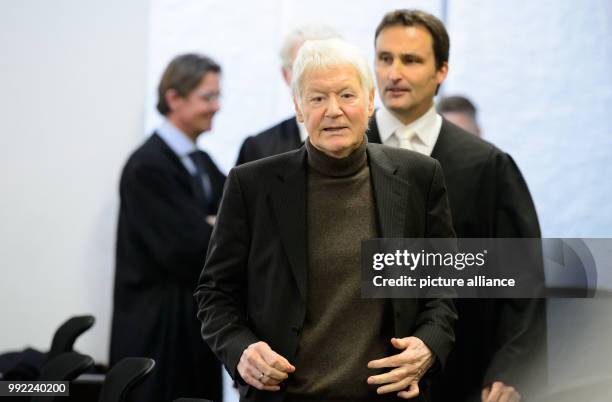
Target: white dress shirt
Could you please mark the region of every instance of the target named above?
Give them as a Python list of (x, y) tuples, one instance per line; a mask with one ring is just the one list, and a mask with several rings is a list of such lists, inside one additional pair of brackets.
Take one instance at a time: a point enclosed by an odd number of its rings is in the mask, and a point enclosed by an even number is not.
[(436, 111), (433, 105), (425, 114), (406, 126), (389, 111), (383, 107), (376, 111), (376, 120), (382, 144), (389, 146), (407, 148), (429, 156), (430, 157), (439, 135), (442, 124), (442, 117)]
[(157, 128), (156, 132), (162, 139), (173, 151), (180, 159), (185, 168), (192, 175), (196, 175), (197, 169), (189, 154), (197, 150), (196, 144), (190, 139), (186, 135), (167, 120), (164, 120), (162, 124)]

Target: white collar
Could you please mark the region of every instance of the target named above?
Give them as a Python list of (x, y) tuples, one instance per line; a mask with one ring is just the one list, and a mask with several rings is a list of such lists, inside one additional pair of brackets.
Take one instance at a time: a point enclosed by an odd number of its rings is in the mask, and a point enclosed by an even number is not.
[(173, 125), (169, 120), (165, 119), (156, 131), (157, 133), (174, 152), (178, 157), (184, 157), (197, 150), (196, 144), (187, 137), (187, 135)]
[(387, 109), (384, 106), (376, 111), (376, 120), (380, 136), (381, 142), (386, 143), (388, 139), (401, 127), (405, 127), (415, 132), (420, 141), (430, 148), (433, 148), (438, 137), (442, 123), (442, 118), (437, 113), (434, 105), (423, 115), (408, 125), (405, 125)]

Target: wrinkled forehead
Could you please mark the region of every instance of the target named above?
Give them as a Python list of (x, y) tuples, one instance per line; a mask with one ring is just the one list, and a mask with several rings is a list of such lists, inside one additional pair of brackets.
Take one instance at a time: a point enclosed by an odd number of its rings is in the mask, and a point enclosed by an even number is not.
[(316, 65), (310, 65), (305, 68), (300, 81), (300, 86), (302, 91), (332, 90), (336, 90), (344, 88), (350, 88), (356, 90), (363, 90), (363, 85), (357, 68), (351, 64), (344, 64)]

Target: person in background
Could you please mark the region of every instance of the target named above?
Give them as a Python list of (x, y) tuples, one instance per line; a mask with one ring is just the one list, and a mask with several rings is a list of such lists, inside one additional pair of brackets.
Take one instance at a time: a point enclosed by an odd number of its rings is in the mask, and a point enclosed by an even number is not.
[[(433, 99), (448, 73), (449, 37), (443, 23), (433, 15), (417, 10), (397, 10), (384, 15), (375, 32), (375, 67), (378, 91), (384, 107), (377, 110), (369, 125), (369, 141), (416, 151), (434, 158), (441, 164), (447, 185), (454, 228), (458, 237), (486, 238), (507, 237), (539, 238), (541, 234), (536, 211), (528, 188), (520, 171), (511, 156), (485, 141), (449, 122), (436, 113)], [(516, 401), (533, 389), (527, 383), (533, 379), (536, 388), (542, 388), (546, 380), (546, 325), (544, 300), (519, 299), (457, 299), (458, 318), (455, 345), (443, 374), (441, 387), (433, 387), (433, 401), (480, 401), (485, 402)]]
[(480, 137), (482, 136), (480, 127), (477, 120), (477, 109), (473, 103), (466, 97), (458, 95), (442, 97), (438, 102), (437, 107), (438, 112), (447, 120), (452, 123), (470, 133)]
[[(237, 165), (296, 149), (302, 145), (307, 137), (307, 133), (303, 124), (298, 122), (295, 115), (258, 134), (246, 138), (241, 147), (236, 164)], [(298, 51), (306, 40), (326, 39), (339, 36), (331, 27), (323, 25), (305, 25), (290, 32), (284, 39), (280, 54), (282, 64), (281, 70), (285, 83), (290, 87), (292, 79), (292, 66)]]
[(204, 261), (225, 178), (208, 155), (196, 147), (196, 138), (211, 129), (213, 117), (219, 109), (221, 67), (209, 57), (196, 54), (184, 54), (173, 59), (164, 72), (159, 84), (157, 109), (164, 117), (163, 123), (129, 158), (122, 172), (120, 184), (120, 206), (116, 250), (116, 264), (110, 358), (111, 366), (126, 356), (152, 357), (156, 363), (152, 376), (135, 390), (135, 401), (167, 402), (179, 397), (200, 397), (222, 402), (221, 365), (200, 337), (195, 305), (192, 294)]

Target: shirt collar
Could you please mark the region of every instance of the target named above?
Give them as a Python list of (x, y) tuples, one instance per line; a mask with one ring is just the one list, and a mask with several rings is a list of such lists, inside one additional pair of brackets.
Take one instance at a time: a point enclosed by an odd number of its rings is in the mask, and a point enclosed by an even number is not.
[(173, 151), (178, 157), (184, 157), (197, 150), (196, 144), (189, 139), (184, 133), (174, 126), (171, 122), (166, 119), (158, 128), (156, 132)]
[(300, 139), (302, 143), (306, 141), (306, 138), (308, 138), (308, 133), (304, 123), (298, 122), (296, 117), (296, 121), (298, 126), (299, 131)]
[(395, 133), (398, 128), (406, 127), (414, 131), (416, 135), (423, 143), (429, 147), (433, 146), (437, 140), (441, 126), (442, 118), (437, 113), (433, 105), (426, 113), (410, 124), (405, 125), (387, 109), (383, 107), (377, 110), (376, 115), (376, 119), (379, 131), (381, 142), (385, 143), (389, 137)]

